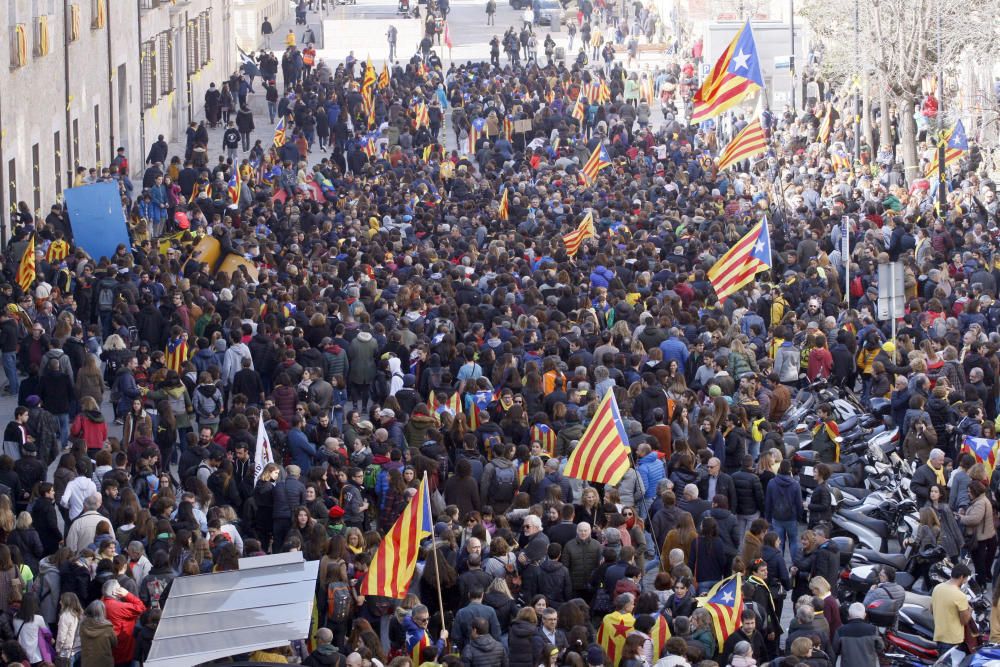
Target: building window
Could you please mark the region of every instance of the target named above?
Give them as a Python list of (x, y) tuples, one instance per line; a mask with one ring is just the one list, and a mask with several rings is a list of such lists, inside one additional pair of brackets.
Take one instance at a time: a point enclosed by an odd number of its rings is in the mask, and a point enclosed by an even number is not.
[(81, 13), (79, 3), (75, 3), (70, 6), (70, 41), (77, 41), (80, 37), (80, 19)]
[(32, 155), (33, 171), (32, 175), (33, 193), (33, 207), (36, 212), (41, 211), (40, 166), (40, 147), (37, 143), (32, 146)]
[(140, 5), (141, 9), (149, 10), (157, 8), (160, 4), (160, 0), (142, 0)]
[(199, 58), (200, 51), (199, 40), (198, 22), (193, 20), (188, 22), (186, 29), (186, 45), (187, 73), (189, 76), (194, 74), (200, 69)]
[(91, 11), (92, 20), (91, 25), (93, 29), (104, 29), (106, 22), (105, 0), (91, 0), (92, 13)]
[(199, 62), (202, 67), (206, 65), (211, 58), (210, 44), (211, 42), (210, 17), (209, 12), (204, 12), (198, 16), (199, 52)]
[(25, 24), (17, 24), (11, 29), (10, 38), (10, 46), (11, 50), (10, 57), (10, 68), (17, 68), (25, 66), (28, 62), (28, 38)]
[(159, 80), (159, 91), (160, 95), (167, 95), (174, 91), (174, 78), (172, 44), (172, 35), (170, 31), (165, 31), (157, 37), (157, 47), (155, 55), (159, 64), (158, 70)]
[(54, 152), (53, 154), (55, 193), (57, 195), (61, 194), (62, 190), (61, 169), (62, 169), (61, 150), (61, 133), (58, 131), (54, 132), (53, 140)]
[(141, 100), (143, 109), (148, 109), (155, 105), (157, 100), (157, 83), (156, 79), (157, 71), (157, 56), (154, 42), (152, 40), (143, 42), (140, 56), (141, 66), (141, 90), (142, 98)]
[(49, 18), (46, 14), (35, 18), (34, 23), (35, 38), (34, 43), (34, 52), (36, 56), (47, 56), (50, 52)]

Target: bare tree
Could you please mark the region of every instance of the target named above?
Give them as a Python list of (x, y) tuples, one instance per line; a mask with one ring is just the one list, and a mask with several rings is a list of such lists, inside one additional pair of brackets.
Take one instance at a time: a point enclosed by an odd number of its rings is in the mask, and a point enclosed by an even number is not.
[[(918, 165), (915, 113), (920, 103), (924, 79), (939, 74), (939, 46), (946, 82), (956, 75), (961, 54), (968, 49), (981, 56), (993, 53), (997, 47), (997, 24), (992, 18), (1000, 9), (1000, 0), (867, 0), (859, 5), (859, 54), (855, 50), (854, 2), (847, 0), (807, 0), (803, 13), (827, 48), (821, 70), (834, 81), (849, 82), (859, 76), (858, 61), (871, 76), (871, 86), (880, 96), (883, 121), (880, 128), (881, 145), (890, 145), (889, 104), (898, 110), (900, 148), (908, 178), (917, 175)], [(950, 94), (947, 88), (944, 95), (946, 104)]]

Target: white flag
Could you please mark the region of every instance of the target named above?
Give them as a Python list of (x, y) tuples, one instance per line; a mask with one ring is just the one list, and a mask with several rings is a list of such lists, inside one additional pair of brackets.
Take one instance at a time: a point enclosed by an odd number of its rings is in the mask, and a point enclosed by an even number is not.
[(255, 454), (254, 483), (256, 483), (264, 467), (269, 463), (274, 463), (274, 458), (270, 442), (264, 425), (263, 412), (259, 423)]

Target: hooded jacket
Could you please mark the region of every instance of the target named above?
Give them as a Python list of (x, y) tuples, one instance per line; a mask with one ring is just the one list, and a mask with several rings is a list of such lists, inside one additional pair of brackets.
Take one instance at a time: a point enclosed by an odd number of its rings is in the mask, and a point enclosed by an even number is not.
[(222, 382), (227, 386), (231, 385), (236, 374), (242, 367), (242, 359), (251, 359), (251, 368), (254, 368), (252, 356), (249, 348), (245, 343), (239, 342), (229, 346), (225, 352), (221, 374)]
[(779, 520), (785, 521), (796, 520), (800, 515), (802, 508), (802, 497), (801, 488), (798, 482), (790, 476), (779, 474), (768, 484), (765, 496), (765, 517), (768, 521)]
[(470, 667), (508, 667), (508, 660), (507, 653), (503, 646), (490, 635), (486, 634), (475, 638), (466, 645), (461, 654), (463, 665)]
[(372, 383), (377, 371), (375, 358), (379, 345), (370, 332), (362, 331), (349, 343), (347, 352), (350, 366), (348, 378), (350, 383), (358, 385), (367, 385)]

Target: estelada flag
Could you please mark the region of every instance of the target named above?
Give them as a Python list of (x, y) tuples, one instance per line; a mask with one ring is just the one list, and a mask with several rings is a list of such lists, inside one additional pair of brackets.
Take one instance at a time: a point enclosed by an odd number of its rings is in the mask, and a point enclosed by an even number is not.
[(700, 607), (704, 607), (713, 619), (716, 638), (721, 652), (726, 639), (733, 633), (739, 624), (743, 609), (742, 576), (737, 574), (717, 582), (704, 597), (697, 598)]
[(726, 48), (705, 79), (703, 84), (694, 96), (694, 107), (690, 120), (692, 124), (699, 123), (719, 115), (738, 104), (750, 94), (754, 93), (764, 86), (760, 68), (760, 62), (749, 20)]
[(382, 542), (372, 560), (367, 574), (359, 587), (359, 593), (366, 596), (371, 595), (380, 596), (399, 600), (406, 596), (415, 568), (421, 541), (432, 534), (433, 522), (428, 484), (426, 477), (421, 481), (418, 490)]
[(731, 142), (727, 145), (718, 158), (718, 169), (721, 171), (742, 160), (753, 158), (767, 151), (767, 140), (763, 128), (759, 119), (754, 119), (736, 135)]
[(32, 234), (24, 251), (16, 275), (16, 279), (23, 292), (28, 293), (32, 284), (35, 280), (36, 276), (35, 259), (35, 239), (34, 234)]
[(653, 658), (654, 663), (660, 659), (665, 652), (664, 648), (666, 641), (672, 637), (667, 619), (662, 614), (658, 614), (649, 634), (652, 642)]
[(721, 302), (750, 282), (757, 273), (768, 269), (772, 266), (771, 249), (767, 221), (766, 217), (762, 222), (756, 225), (716, 262), (708, 272), (708, 277)]
[(977, 463), (983, 463), (987, 477), (991, 477), (1000, 453), (997, 452), (1000, 447), (1000, 440), (969, 436), (965, 436), (961, 448), (962, 453), (968, 452), (974, 457)]
[(509, 220), (509, 213), (508, 190), (504, 186), (497, 214), (498, 220)]
[(180, 373), (182, 372), (184, 363), (188, 361), (188, 348), (186, 336), (183, 335), (177, 338), (168, 340), (165, 350), (164, 359), (164, 364), (167, 369)]
[(557, 440), (556, 433), (552, 427), (546, 424), (540, 423), (536, 423), (530, 427), (530, 442), (538, 441), (541, 445), (543, 450), (547, 453), (550, 458), (555, 456), (555, 449)]
[(623, 614), (617, 610), (604, 616), (601, 626), (597, 634), (597, 642), (608, 656), (611, 664), (616, 666), (620, 663), (622, 652), (627, 635), (633, 630), (635, 623), (635, 617), (630, 613)]
[(580, 222), (577, 228), (562, 237), (567, 250), (567, 254), (571, 257), (575, 257), (584, 240), (596, 237), (596, 232), (593, 223), (592, 214), (588, 212), (584, 219)]
[(577, 445), (568, 458), (563, 474), (568, 477), (599, 483), (615, 485), (620, 481), (629, 467), (629, 451), (627, 433), (624, 427), (613, 391), (608, 391), (600, 403), (592, 421), (588, 425)]

